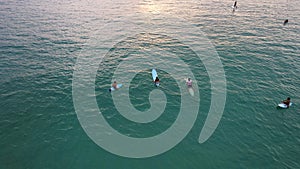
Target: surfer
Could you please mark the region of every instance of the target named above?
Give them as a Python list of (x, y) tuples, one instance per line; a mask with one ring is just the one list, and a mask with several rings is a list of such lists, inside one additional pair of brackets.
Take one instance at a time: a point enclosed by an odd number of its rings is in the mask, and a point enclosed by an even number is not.
[(187, 82), (186, 83), (188, 87), (192, 87), (192, 82), (191, 78), (188, 78)]
[(288, 23), (288, 19), (286, 19), (283, 24), (284, 25), (286, 25)]
[(283, 104), (284, 102), (285, 106), (286, 104), (288, 108), (290, 104), (290, 97), (286, 98), (288, 99), (282, 101)]
[(157, 76), (154, 82), (156, 85), (159, 84), (160, 81), (158, 77)]
[(237, 1), (235, 1), (233, 7), (233, 13), (237, 8)]
[(234, 5), (234, 6), (232, 7), (237, 8), (237, 0), (236, 2), (235, 0)]
[(114, 83), (112, 85), (113, 88), (117, 90), (118, 89), (117, 86), (117, 82), (115, 80)]

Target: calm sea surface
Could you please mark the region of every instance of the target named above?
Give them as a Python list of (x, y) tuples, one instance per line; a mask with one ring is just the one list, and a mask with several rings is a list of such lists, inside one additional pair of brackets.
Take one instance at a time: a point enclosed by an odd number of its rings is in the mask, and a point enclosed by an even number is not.
[[(234, 1), (216, 0), (211, 1), (197, 0), (180, 1), (176, 0), (97, 0), (93, 1), (73, 0), (47, 0), (43, 1), (33, 0), (12, 1), (8, 0), (0, 0), (0, 169), (91, 169), (95, 168), (112, 169), (160, 169), (239, 168), (300, 168), (300, 29), (300, 0), (247, 0), (238, 2), (238, 9), (233, 13), (231, 7)], [(168, 52), (180, 57), (189, 67), (194, 74), (199, 89), (200, 97), (199, 113), (193, 127), (184, 139), (172, 149), (162, 154), (148, 158), (126, 158), (111, 153), (98, 146), (86, 133), (80, 124), (75, 110), (72, 91), (73, 75), (78, 58), (103, 59), (97, 70), (95, 81), (95, 97), (100, 110), (110, 125), (122, 134), (137, 138), (154, 136), (168, 129), (176, 119), (180, 108), (180, 91), (172, 75), (157, 67), (161, 82), (161, 89), (168, 99), (165, 111), (160, 118), (148, 124), (136, 123), (124, 118), (115, 107), (111, 95), (107, 90), (111, 84), (113, 73), (122, 60), (128, 56), (143, 57), (146, 50), (149, 55), (163, 56)], [(211, 99), (210, 79), (204, 65), (190, 48), (183, 42), (187, 34), (192, 42), (194, 37), (205, 36), (214, 47), (220, 58), (226, 75), (227, 89), (226, 103), (223, 115), (217, 128), (213, 134), (206, 142), (199, 144), (198, 137), (208, 115)], [(127, 67), (131, 71), (138, 72), (131, 82), (129, 89), (129, 97), (132, 105), (139, 111), (145, 111), (150, 108), (149, 94), (153, 89), (150, 72), (152, 67), (150, 63), (144, 63), (148, 69), (136, 70), (132, 67)], [(165, 31), (168, 24), (179, 30), (177, 35), (181, 40), (165, 34), (159, 34), (157, 30)], [(276, 105), (287, 97), (291, 97), (293, 104), (289, 109), (277, 109)], [(170, 65), (159, 61), (155, 64), (163, 64), (173, 67), (177, 72), (183, 71), (180, 65)], [(103, 56), (99, 56), (100, 51), (109, 51)], [(283, 27), (284, 19), (289, 19), (289, 23)], [(192, 27), (196, 31), (182, 33)]]

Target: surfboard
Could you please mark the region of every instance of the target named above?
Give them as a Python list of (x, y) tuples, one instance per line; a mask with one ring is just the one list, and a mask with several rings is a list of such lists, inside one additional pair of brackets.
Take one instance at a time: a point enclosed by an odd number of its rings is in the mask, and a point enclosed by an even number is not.
[(191, 96), (194, 96), (194, 91), (192, 87), (188, 87), (188, 90)]
[[(284, 108), (288, 108), (286, 104), (282, 103), (281, 103), (277, 105), (279, 106), (277, 107)], [(291, 106), (293, 104), (290, 102), (289, 106)]]
[[(114, 91), (117, 90), (113, 87), (112, 87), (108, 90), (110, 91)], [(117, 89), (121, 88), (122, 86), (122, 84), (117, 84)]]
[[(152, 69), (152, 77), (154, 82), (156, 78), (157, 77), (158, 77), (157, 73), (155, 69)], [(155, 83), (156, 86), (159, 86), (159, 83)]]

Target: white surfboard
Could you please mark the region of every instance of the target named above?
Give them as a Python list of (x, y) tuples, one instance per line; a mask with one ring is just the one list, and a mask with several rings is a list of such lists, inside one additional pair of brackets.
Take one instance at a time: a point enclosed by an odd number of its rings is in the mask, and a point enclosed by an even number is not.
[(188, 90), (191, 96), (194, 96), (194, 91), (192, 87), (188, 87)]
[[(154, 82), (156, 78), (157, 77), (158, 77), (157, 73), (155, 69), (152, 69), (152, 77)], [(156, 86), (159, 86), (159, 83), (155, 83)]]
[[(122, 84), (117, 84), (117, 89), (118, 89), (122, 87)], [(111, 87), (109, 91), (114, 91), (117, 90), (113, 87)]]
[[(277, 105), (279, 106), (277, 107), (284, 108), (288, 108), (286, 104), (282, 103), (281, 103)], [(290, 101), (289, 108), (292, 104)]]

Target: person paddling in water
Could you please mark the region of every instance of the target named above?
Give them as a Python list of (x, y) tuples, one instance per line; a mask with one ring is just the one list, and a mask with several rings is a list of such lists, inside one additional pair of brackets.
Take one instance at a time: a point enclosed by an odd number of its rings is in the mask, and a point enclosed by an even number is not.
[(156, 86), (158, 86), (160, 81), (158, 77), (157, 76), (154, 82)]
[(288, 106), (287, 107), (291, 106), (290, 105), (290, 97), (286, 98), (288, 99), (282, 101), (282, 103), (283, 103)]
[(186, 81), (186, 83), (188, 87), (192, 87), (192, 82), (191, 78), (187, 78), (189, 79)]

